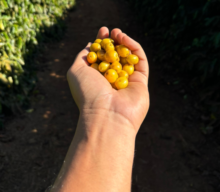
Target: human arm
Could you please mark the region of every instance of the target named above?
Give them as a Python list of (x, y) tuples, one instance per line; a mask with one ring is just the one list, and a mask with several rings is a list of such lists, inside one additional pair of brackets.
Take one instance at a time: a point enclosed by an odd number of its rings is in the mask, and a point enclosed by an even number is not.
[[(76, 132), (67, 154), (60, 172), (51, 191), (52, 192), (67, 192), (71, 191), (100, 192), (109, 191), (107, 192), (130, 191), (135, 139), (138, 130), (149, 108), (149, 97), (147, 85), (148, 83), (148, 66), (147, 59), (143, 50), (140, 45), (118, 29), (114, 29), (111, 33), (111, 37), (119, 43), (127, 46), (134, 54), (138, 55), (140, 61), (136, 66), (136, 70), (129, 79), (129, 85), (126, 89), (115, 91), (101, 74), (88, 66), (85, 57), (88, 52), (88, 47), (79, 53), (74, 63), (68, 71), (68, 80), (73, 97), (79, 107), (80, 115)], [(108, 37), (108, 28), (102, 27), (98, 34), (98, 38), (104, 38)]]

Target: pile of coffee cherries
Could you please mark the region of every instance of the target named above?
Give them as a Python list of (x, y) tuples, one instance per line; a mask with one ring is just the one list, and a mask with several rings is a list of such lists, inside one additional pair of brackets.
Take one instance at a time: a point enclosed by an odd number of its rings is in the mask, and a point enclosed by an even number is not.
[(134, 71), (134, 65), (136, 65), (139, 61), (139, 59), (137, 55), (131, 54), (131, 52), (126, 46), (122, 45), (114, 45), (114, 40), (110, 38), (107, 38), (103, 39), (96, 39), (92, 45), (91, 43), (90, 50), (90, 51), (87, 56), (87, 60), (90, 64), (91, 67), (97, 70), (104, 75), (104, 76), (112, 86), (115, 89), (123, 89), (127, 87), (129, 83), (128, 79), (130, 75), (132, 75)]

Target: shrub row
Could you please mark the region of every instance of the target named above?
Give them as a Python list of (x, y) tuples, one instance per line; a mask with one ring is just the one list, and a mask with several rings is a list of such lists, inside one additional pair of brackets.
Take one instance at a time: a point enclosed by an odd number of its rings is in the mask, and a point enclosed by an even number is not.
[(186, 77), (185, 80), (193, 92), (196, 96), (200, 110), (210, 118), (211, 124), (217, 126), (216, 118), (220, 116), (220, 64), (220, 0), (172, 0), (168, 1), (162, 0), (128, 0), (136, 12), (137, 19), (142, 23), (145, 35), (156, 37), (157, 47), (157, 52), (155, 55), (155, 60), (162, 65), (178, 75), (182, 74)]
[(39, 43), (43, 41), (46, 35), (51, 34), (55, 37), (63, 30), (63, 19), (67, 9), (68, 9), (74, 5), (74, 0), (0, 0), (0, 116), (3, 108), (4, 109), (15, 111), (25, 102), (30, 91), (33, 87), (35, 83), (35, 73), (33, 69), (33, 64), (30, 58), (35, 53)]

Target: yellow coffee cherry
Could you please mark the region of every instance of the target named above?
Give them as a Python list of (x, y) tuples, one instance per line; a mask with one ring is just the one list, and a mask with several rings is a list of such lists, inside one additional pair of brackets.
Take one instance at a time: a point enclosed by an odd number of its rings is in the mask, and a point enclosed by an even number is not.
[(87, 61), (90, 63), (95, 63), (97, 60), (97, 56), (95, 52), (89, 52), (87, 56)]
[(99, 64), (102, 62), (102, 61), (97, 58), (97, 59), (96, 63)]
[(108, 70), (110, 66), (110, 63), (106, 62), (107, 61), (103, 61), (99, 64), (98, 69), (99, 71), (103, 73), (104, 72)]
[(127, 72), (129, 76), (130, 75), (133, 74), (134, 70), (134, 66), (129, 64), (125, 64), (123, 67), (123, 70)]
[(112, 63), (118, 59), (118, 55), (116, 51), (109, 51), (105, 53), (105, 60), (110, 63)]
[(100, 44), (102, 45), (100, 46), (104, 49), (106, 44), (109, 43), (111, 43), (111, 40), (108, 38), (106, 38), (102, 40)]
[(127, 64), (128, 64), (127, 59), (126, 57), (120, 57), (120, 62), (122, 65)]
[(95, 52), (99, 51), (100, 49), (101, 51), (101, 45), (98, 43), (93, 43), (90, 47), (90, 51)]
[(128, 85), (128, 79), (125, 77), (120, 77), (115, 81), (115, 85), (118, 90), (126, 88)]
[(111, 83), (112, 88), (116, 89), (117, 91), (117, 86), (116, 88), (115, 83)]
[(117, 80), (118, 76), (117, 72), (113, 69), (109, 69), (105, 72), (105, 76), (104, 74), (105, 78), (109, 81), (107, 82), (113, 83)]
[(104, 45), (106, 46), (104, 48), (106, 52), (109, 51), (114, 51), (114, 49), (115, 49), (113, 44), (112, 43), (108, 43)]
[(116, 45), (115, 48), (115, 49), (118, 53), (118, 49), (120, 45)]
[(109, 38), (112, 44), (114, 44), (114, 40), (110, 38)]
[(99, 43), (100, 44), (102, 40), (101, 39), (97, 39), (93, 42), (95, 43)]
[(113, 69), (118, 73), (120, 73), (122, 69), (122, 65), (117, 61), (116, 61), (112, 63), (110, 67), (112, 69)]
[(101, 50), (97, 52), (97, 56), (99, 60), (104, 61), (105, 59), (105, 51), (103, 50)]
[(92, 65), (91, 63), (91, 67), (97, 70), (98, 70), (99, 65), (97, 63), (93, 63)]
[(123, 70), (121, 70), (119, 74), (118, 72), (118, 76), (120, 77), (124, 77), (129, 78), (129, 76), (127, 72)]
[(117, 50), (118, 53), (120, 57), (126, 57), (130, 54), (130, 50), (125, 46), (124, 45), (120, 45)]
[(139, 60), (138, 56), (137, 56), (133, 54), (129, 55), (128, 55), (127, 59), (126, 59), (128, 63), (134, 65), (138, 63), (139, 61)]

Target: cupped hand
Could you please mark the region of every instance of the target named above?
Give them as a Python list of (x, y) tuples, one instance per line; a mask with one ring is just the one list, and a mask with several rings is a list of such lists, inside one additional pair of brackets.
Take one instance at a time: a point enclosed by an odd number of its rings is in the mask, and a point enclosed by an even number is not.
[[(90, 67), (86, 59), (87, 54), (89, 53), (89, 49), (90, 43), (78, 54), (73, 64), (68, 71), (67, 77), (72, 95), (81, 113), (89, 111), (89, 113), (95, 113), (98, 111), (106, 111), (122, 117), (132, 125), (136, 132), (137, 132), (145, 117), (148, 111), (149, 107), (148, 77), (149, 73), (148, 62), (145, 53), (140, 44), (135, 41), (124, 33), (119, 29), (113, 29), (111, 32), (111, 38), (119, 44), (122, 44), (128, 47), (131, 51), (131, 52), (139, 57), (139, 63), (135, 65), (135, 71), (129, 78), (129, 83), (128, 87), (124, 89), (118, 90), (113, 89), (111, 85), (104, 77), (101, 73), (94, 69)], [(107, 27), (102, 27), (98, 33), (97, 38), (101, 39), (109, 37), (109, 31)]]

